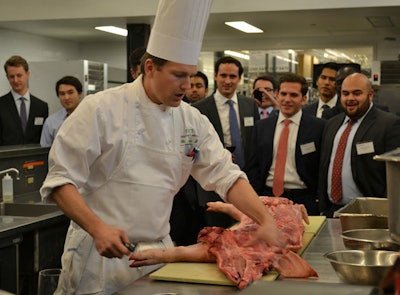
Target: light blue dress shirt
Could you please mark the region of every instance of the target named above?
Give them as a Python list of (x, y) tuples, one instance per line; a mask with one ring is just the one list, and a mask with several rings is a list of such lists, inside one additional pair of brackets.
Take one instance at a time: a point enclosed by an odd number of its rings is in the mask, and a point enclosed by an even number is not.
[(63, 107), (62, 109), (51, 115), (45, 120), (42, 131), (41, 136), (40, 143), (42, 147), (47, 147), (51, 146), (59, 129), (66, 118), (67, 116), (67, 112)]

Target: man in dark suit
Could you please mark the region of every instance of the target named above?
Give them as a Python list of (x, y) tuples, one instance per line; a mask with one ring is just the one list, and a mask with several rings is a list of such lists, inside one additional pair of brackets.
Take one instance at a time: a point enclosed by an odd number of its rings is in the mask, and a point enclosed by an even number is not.
[[(233, 146), (230, 130), (229, 115), (230, 107), (229, 102), (232, 101), (237, 117), (241, 139), (241, 150), (235, 146), (233, 160), (239, 165), (242, 170), (246, 172), (250, 156), (250, 147), (254, 123), (259, 120), (258, 107), (253, 99), (237, 94), (236, 90), (243, 73), (243, 68), (240, 62), (235, 58), (228, 56), (224, 56), (216, 62), (214, 70), (214, 78), (216, 82), (217, 89), (215, 93), (208, 97), (192, 105), (199, 109), (201, 113), (207, 116), (218, 134), (223, 145), (229, 148)], [(226, 227), (232, 224), (231, 218), (220, 213), (206, 212), (206, 225), (222, 226)], [(199, 202), (205, 207), (207, 202), (221, 200), (219, 196), (213, 192), (209, 192), (199, 188), (198, 193)], [(237, 163), (238, 157), (235, 153), (242, 151), (243, 162)]]
[(267, 75), (263, 75), (256, 78), (253, 83), (253, 87), (252, 98), (254, 98), (256, 103), (258, 106), (258, 111), (261, 119), (265, 119), (272, 115), (277, 115), (279, 106), (276, 99), (277, 93), (277, 81), (271, 76)]
[(323, 65), (320, 74), (317, 79), (316, 83), (318, 90), (319, 96), (319, 100), (304, 107), (303, 112), (317, 117), (322, 118), (324, 112), (334, 107), (339, 104), (336, 89), (336, 74), (339, 67), (336, 63), (329, 62)]
[[(306, 101), (308, 86), (304, 77), (296, 74), (286, 74), (279, 79), (277, 99), (280, 107), (279, 115), (267, 118), (256, 123), (253, 140), (253, 147), (248, 176), (251, 184), (259, 195), (285, 197), (297, 203), (304, 204), (310, 215), (319, 215), (317, 200), (317, 186), (321, 140), (323, 128), (325, 121), (302, 112), (302, 107)], [(285, 121), (288, 121), (289, 133), (286, 148), (280, 145), (281, 136), (283, 136)], [(276, 190), (279, 166), (283, 166), (282, 171), (283, 190)], [(278, 152), (284, 150), (286, 154), (283, 163), (279, 159)]]
[[(353, 73), (343, 80), (341, 92), (341, 103), (343, 112), (328, 120), (323, 133), (319, 186), (319, 201), (320, 209), (326, 216), (331, 217), (335, 211), (343, 206), (356, 197), (386, 197), (386, 180), (385, 163), (373, 160), (374, 155), (378, 155), (392, 150), (400, 146), (400, 118), (390, 113), (379, 110), (372, 102), (374, 92), (368, 78), (360, 73)], [(338, 161), (340, 155), (343, 160)]]
[(30, 74), (28, 64), (26, 60), (19, 56), (11, 56), (4, 65), (7, 78), (12, 89), (10, 92), (0, 98), (0, 145), (18, 145), (34, 143), (39, 144), (42, 130), (43, 124), (48, 115), (48, 104), (29, 93), (28, 82)]
[(232, 145), (228, 115), (229, 115), (229, 106), (227, 103), (228, 100), (232, 100), (238, 116), (238, 120), (242, 142), (244, 158), (244, 165), (240, 168), (246, 172), (246, 164), (250, 155), (250, 146), (254, 124), (259, 119), (258, 108), (253, 99), (244, 96), (236, 93), (237, 87), (241, 79), (243, 72), (243, 68), (240, 62), (236, 59), (230, 56), (226, 56), (221, 58), (215, 63), (214, 76), (217, 86), (216, 92), (210, 96), (192, 105), (199, 109), (201, 113), (207, 116), (217, 132), (224, 146), (229, 147)]

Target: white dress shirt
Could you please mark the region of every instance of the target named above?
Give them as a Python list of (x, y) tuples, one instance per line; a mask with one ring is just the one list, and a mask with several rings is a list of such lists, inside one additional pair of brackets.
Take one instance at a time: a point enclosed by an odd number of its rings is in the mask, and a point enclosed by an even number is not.
[[(224, 142), (226, 147), (232, 146), (231, 136), (230, 131), (229, 116), (229, 112), (230, 106), (226, 103), (229, 99), (225, 97), (217, 90), (214, 95), (215, 101), (222, 127)], [(240, 129), (241, 127), (239, 115), (239, 111), (238, 100), (236, 91), (231, 99), (234, 103), (234, 108), (236, 112), (238, 120), (239, 128)]]
[(29, 117), (30, 103), (30, 94), (28, 90), (23, 96), (22, 94), (22, 96), (14, 91), (15, 90), (11, 90), (12, 95), (14, 99), (18, 113), (20, 116), (21, 97), (25, 97), (25, 101), (26, 111), (27, 121)]
[[(288, 146), (284, 177), (284, 189), (303, 189), (307, 188), (303, 181), (301, 179), (297, 172), (296, 165), (295, 156), (297, 137), (301, 118), (302, 114), (301, 110), (293, 116), (289, 118), (292, 122), (288, 125), (289, 127), (289, 131)], [(273, 183), (274, 173), (276, 162), (276, 157), (279, 143), (279, 139), (284, 125), (283, 121), (288, 118), (285, 118), (280, 111), (278, 118), (274, 136), (273, 159), (266, 181), (266, 185), (269, 187), (273, 187)]]
[(334, 108), (332, 107), (336, 106), (338, 97), (337, 94), (333, 97), (333, 98), (326, 103), (324, 102), (320, 99), (319, 100), (316, 116), (318, 118), (322, 118), (322, 114), (324, 110), (323, 106), (328, 104), (329, 108)]

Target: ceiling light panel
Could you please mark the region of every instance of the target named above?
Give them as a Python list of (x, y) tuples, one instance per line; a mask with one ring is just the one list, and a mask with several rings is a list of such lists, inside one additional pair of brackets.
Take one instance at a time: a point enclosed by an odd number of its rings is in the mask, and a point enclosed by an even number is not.
[(236, 29), (246, 33), (263, 33), (263, 30), (260, 29), (246, 22), (242, 21), (235, 21), (231, 22), (225, 22), (225, 24)]
[(99, 27), (95, 27), (95, 29), (103, 31), (114, 34), (124, 36), (126, 37), (128, 35), (128, 31), (125, 29), (113, 26), (97, 26)]
[(392, 20), (391, 22), (391, 18), (387, 16), (368, 16), (367, 19), (371, 24), (373, 27), (378, 28), (392, 27), (394, 26)]

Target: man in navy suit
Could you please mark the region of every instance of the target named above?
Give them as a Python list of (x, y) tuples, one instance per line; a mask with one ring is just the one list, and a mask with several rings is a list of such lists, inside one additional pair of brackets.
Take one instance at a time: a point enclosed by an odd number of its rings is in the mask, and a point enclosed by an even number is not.
[(324, 121), (301, 111), (307, 99), (308, 86), (304, 77), (296, 74), (286, 74), (279, 79), (277, 99), (280, 107), (279, 115), (258, 121), (255, 126), (252, 151), (248, 175), (250, 182), (259, 195), (274, 196), (274, 178), (276, 174), (278, 145), (283, 130), (284, 121), (288, 119), (289, 132), (283, 182), (283, 192), (275, 196), (288, 198), (297, 203), (304, 204), (309, 215), (319, 215), (317, 200), (317, 186), (321, 140)]
[[(255, 122), (259, 120), (258, 107), (254, 100), (239, 94), (236, 91), (243, 74), (243, 68), (239, 60), (229, 56), (224, 56), (215, 62), (214, 73), (214, 78), (216, 82), (217, 89), (215, 93), (209, 96), (192, 105), (195, 107), (210, 120), (219, 136), (222, 144), (227, 148), (232, 146), (232, 141), (230, 133), (229, 114), (229, 108), (228, 101), (232, 101), (237, 114), (243, 152), (244, 163), (240, 168), (246, 173), (250, 156), (250, 147), (253, 129)], [(232, 225), (232, 219), (223, 213), (206, 212), (205, 218), (206, 220), (206, 225), (213, 226), (221, 226), (226, 227)], [(206, 208), (206, 203), (210, 201), (221, 201), (220, 197), (214, 192), (205, 191), (199, 186), (197, 191), (200, 205)]]
[(316, 83), (318, 90), (319, 96), (319, 100), (304, 107), (303, 112), (320, 118), (324, 118), (323, 113), (339, 104), (338, 97), (336, 91), (336, 74), (339, 68), (338, 64), (330, 62), (323, 65), (320, 74), (317, 79)]
[[(326, 216), (331, 217), (334, 212), (356, 197), (386, 197), (386, 178), (385, 163), (374, 160), (374, 156), (390, 151), (400, 146), (400, 118), (390, 113), (380, 110), (372, 103), (374, 92), (368, 77), (360, 73), (353, 73), (344, 79), (341, 91), (341, 104), (343, 112), (328, 120), (323, 133), (319, 187), (319, 201), (320, 209)], [(342, 167), (340, 171), (333, 169), (340, 139), (350, 122), (352, 123), (345, 147)], [(332, 185), (334, 172), (338, 172), (342, 183), (340, 197), (336, 199), (332, 197)]]
[[(48, 104), (29, 93), (28, 82), (30, 74), (28, 64), (26, 60), (19, 56), (11, 56), (4, 65), (7, 78), (12, 89), (10, 92), (0, 98), (0, 145), (19, 145), (35, 143), (39, 144), (42, 130), (43, 124), (48, 115)], [(21, 120), (21, 106), (24, 105), (22, 113), (26, 119)]]

